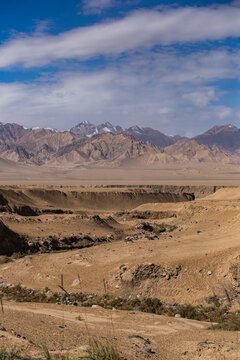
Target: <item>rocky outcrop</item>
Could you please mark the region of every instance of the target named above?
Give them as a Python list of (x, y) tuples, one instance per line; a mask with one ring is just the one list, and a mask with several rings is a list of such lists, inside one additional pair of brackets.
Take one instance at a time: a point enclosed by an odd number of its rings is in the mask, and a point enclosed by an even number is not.
[(152, 264), (141, 264), (137, 265), (132, 268), (128, 269), (126, 265), (120, 267), (120, 270), (115, 279), (119, 280), (123, 283), (135, 285), (140, 285), (144, 281), (150, 279), (152, 280), (162, 278), (167, 280), (178, 277), (181, 270), (181, 265), (179, 265), (172, 267), (162, 265)]
[(0, 255), (3, 255), (10, 256), (14, 253), (25, 253), (29, 248), (27, 241), (25, 238), (20, 236), (16, 233), (10, 229), (0, 220)]

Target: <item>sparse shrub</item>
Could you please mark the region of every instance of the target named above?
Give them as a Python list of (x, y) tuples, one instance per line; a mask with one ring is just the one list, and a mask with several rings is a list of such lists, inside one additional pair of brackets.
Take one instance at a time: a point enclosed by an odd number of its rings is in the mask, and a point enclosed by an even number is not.
[(158, 314), (162, 314), (163, 312), (163, 305), (161, 301), (159, 299), (155, 298), (146, 298), (148, 299), (143, 299), (143, 300), (140, 305), (140, 307), (139, 307), (141, 311), (146, 312)]
[(19, 283), (18, 285), (12, 286), (1, 287), (1, 292), (4, 297), (8, 300), (14, 300), (18, 302), (36, 302), (51, 303), (55, 303), (61, 299), (61, 296), (57, 294), (52, 294), (52, 296), (47, 296), (45, 292), (36, 291), (36, 290), (27, 289), (23, 288)]
[(180, 317), (196, 320), (203, 320), (203, 317), (199, 310), (200, 309), (191, 305), (183, 305), (178, 307), (177, 312), (182, 316)]
[(107, 299), (105, 300), (107, 301), (103, 302), (103, 306), (105, 307), (114, 308), (112, 307), (119, 309), (123, 307), (124, 307), (124, 299), (123, 299), (119, 297), (116, 297), (112, 299)]
[[(42, 346), (42, 356), (37, 359), (40, 360), (96, 360), (121, 360), (120, 356), (117, 350), (107, 341), (105, 343), (95, 340), (91, 340), (89, 348), (86, 352), (86, 356), (78, 357), (72, 357), (68, 354), (60, 354), (60, 356), (52, 356), (46, 346)], [(4, 348), (0, 349), (0, 360), (34, 360), (36, 359), (20, 356), (14, 347), (8, 350)]]
[(47, 347), (46, 346), (42, 346), (42, 352), (45, 360), (51, 360), (51, 356), (49, 351)]
[(209, 304), (213, 304), (216, 308), (219, 308), (221, 305), (219, 297), (215, 294), (212, 296), (208, 296), (210, 297), (206, 298), (206, 302)]
[(207, 321), (217, 323), (224, 328), (229, 330), (238, 328), (240, 321), (240, 312), (230, 312), (230, 304), (226, 305), (221, 304), (216, 296), (208, 298), (207, 302), (214, 305), (205, 306), (199, 305), (195, 306), (191, 305), (178, 305), (164, 304), (157, 298), (147, 298), (143, 299), (135, 298), (131, 299), (127, 298), (118, 297), (108, 294), (101, 295), (78, 293), (72, 293), (68, 295), (58, 292), (47, 294), (47, 288), (41, 291), (26, 289), (19, 284), (15, 286), (0, 286), (1, 297), (19, 302), (59, 303), (58, 304), (87, 306), (90, 307), (94, 304), (98, 305), (106, 309), (110, 309), (115, 308), (119, 310), (128, 310), (132, 311), (137, 310), (144, 312), (152, 313), (160, 315), (174, 316), (179, 313), (184, 318), (201, 321)]
[(107, 341), (104, 343), (96, 340), (92, 340), (90, 343), (90, 347), (87, 351), (87, 355), (83, 357), (81, 357), (81, 359), (86, 360), (119, 360), (121, 359), (119, 354), (117, 350)]
[(236, 320), (225, 322), (220, 323), (213, 325), (212, 325), (210, 329), (215, 330), (235, 331), (240, 331), (240, 320), (238, 319), (234, 319)]
[(17, 352), (15, 348), (16, 347), (14, 347), (7, 350), (4, 348), (0, 349), (0, 360), (29, 360), (29, 359), (25, 357), (21, 357)]

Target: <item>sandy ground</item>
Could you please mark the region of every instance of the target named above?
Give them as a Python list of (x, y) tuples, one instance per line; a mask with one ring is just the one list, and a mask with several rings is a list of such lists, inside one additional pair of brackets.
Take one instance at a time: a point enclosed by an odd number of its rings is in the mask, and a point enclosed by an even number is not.
[[(34, 254), (0, 265), (0, 281), (6, 284), (20, 284), (29, 288), (42, 290), (46, 287), (55, 291), (59, 291), (60, 276), (64, 275), (64, 286), (68, 292), (109, 293), (118, 296), (156, 297), (166, 302), (186, 304), (204, 304), (206, 297), (216, 294), (223, 297), (226, 288), (231, 294), (239, 285), (231, 272), (232, 265), (239, 266), (240, 244), (239, 240), (240, 222), (240, 188), (227, 188), (200, 199), (176, 203), (160, 202), (144, 203), (121, 214), (119, 210), (124, 209), (124, 202), (115, 201), (118, 205), (102, 209), (98, 206), (79, 210), (75, 204), (73, 214), (44, 214), (32, 217), (6, 213), (1, 213), (1, 220), (12, 230), (21, 235), (43, 238), (50, 235), (73, 236), (79, 233), (98, 236), (113, 236), (111, 241), (88, 248), (44, 254)], [(52, 352), (63, 350), (81, 352), (81, 346), (86, 345), (90, 337), (108, 338), (115, 344), (127, 359), (145, 358), (169, 360), (182, 359), (240, 359), (239, 333), (207, 330), (209, 323), (192, 321), (136, 312), (105, 310), (101, 308), (85, 308), (60, 305), (15, 303), (4, 301), (4, 313), (1, 313), (1, 326), (8, 330), (0, 332), (0, 344), (16, 344), (22, 351), (36, 353), (37, 345), (46, 344)], [(170, 277), (151, 277), (151, 273), (144, 273), (136, 279), (136, 269), (150, 264), (162, 267), (166, 272), (175, 270), (176, 266), (181, 267), (178, 275)], [(153, 238), (150, 233), (137, 228), (136, 225), (144, 221), (154, 226), (163, 223), (177, 227), (174, 231), (162, 233)], [(130, 215), (137, 212), (145, 213), (148, 218), (143, 220)], [(105, 222), (100, 224), (93, 221), (93, 214), (100, 216)], [(153, 218), (157, 214), (165, 214), (165, 218)], [(235, 308), (239, 308), (239, 299), (235, 298)], [(120, 268), (124, 263), (126, 269), (123, 274)], [(146, 353), (145, 348), (151, 348), (152, 354)], [(129, 236), (133, 238), (129, 243), (124, 240)], [(129, 338), (133, 334), (141, 337)], [(151, 340), (149, 345), (146, 339)]]
[(169, 167), (162, 167), (158, 169), (144, 168), (123, 168), (119, 169), (115, 168), (60, 168), (43, 166), (39, 167), (35, 166), (17, 164), (12, 167), (0, 166), (0, 185), (20, 185), (24, 184), (29, 185), (35, 184), (36, 185), (83, 185), (87, 186), (92, 185), (117, 185), (122, 184), (127, 185), (132, 184), (139, 185), (172, 184), (179, 185), (200, 184), (223, 185), (240, 185), (240, 176), (239, 167), (233, 167), (221, 166), (216, 168), (211, 164), (188, 166), (183, 164), (173, 165)]
[[(41, 304), (26, 304), (4, 303), (4, 314), (1, 318), (1, 323), (8, 332), (2, 331), (0, 335), (0, 344), (15, 341), (23, 353), (36, 354), (36, 349), (40, 344), (45, 345), (53, 352), (64, 350), (75, 355), (84, 353), (83, 349), (88, 343), (90, 339), (96, 338), (102, 341), (109, 339), (118, 348), (122, 355), (128, 359), (144, 358), (173, 360), (182, 359), (238, 359), (240, 347), (238, 340), (239, 334), (228, 332), (215, 332), (208, 330), (209, 324), (190, 320), (170, 318), (151, 314), (106, 310), (99, 308), (93, 309)], [(151, 349), (152, 354), (148, 355), (146, 348)]]

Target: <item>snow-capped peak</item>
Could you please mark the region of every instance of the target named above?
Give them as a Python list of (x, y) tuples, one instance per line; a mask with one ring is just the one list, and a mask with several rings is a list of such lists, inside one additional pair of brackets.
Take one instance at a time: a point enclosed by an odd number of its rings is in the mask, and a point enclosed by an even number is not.
[(134, 132), (141, 134), (143, 132), (143, 128), (141, 126), (135, 125), (136, 126), (132, 126), (130, 129)]
[(111, 132), (111, 130), (107, 127), (103, 127), (103, 130), (106, 132)]

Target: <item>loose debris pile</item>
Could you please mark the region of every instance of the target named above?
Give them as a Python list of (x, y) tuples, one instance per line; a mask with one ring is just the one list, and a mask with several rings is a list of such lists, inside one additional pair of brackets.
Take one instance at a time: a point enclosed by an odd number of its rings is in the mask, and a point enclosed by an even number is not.
[(172, 267), (153, 264), (141, 264), (129, 269), (125, 266), (120, 266), (120, 270), (115, 279), (117, 280), (121, 280), (123, 282), (127, 282), (136, 285), (140, 283), (145, 280), (152, 279), (165, 278), (166, 280), (170, 280), (173, 276), (173, 278), (177, 278), (181, 270), (181, 265), (177, 265), (176, 267)]

